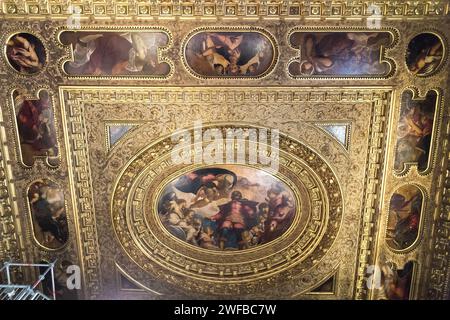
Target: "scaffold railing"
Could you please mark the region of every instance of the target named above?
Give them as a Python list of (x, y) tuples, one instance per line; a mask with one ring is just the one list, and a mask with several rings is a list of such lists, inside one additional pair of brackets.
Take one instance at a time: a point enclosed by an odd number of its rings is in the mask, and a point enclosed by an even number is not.
[[(54, 271), (55, 261), (47, 264), (40, 263), (36, 264), (20, 263), (4, 262), (3, 267), (0, 269), (1, 279), (6, 280), (6, 283), (0, 283), (0, 300), (56, 300), (55, 284)], [(29, 285), (25, 284), (19, 284), (13, 283), (11, 272), (13, 267), (25, 267), (38, 268), (39, 272), (38, 279), (33, 283)], [(45, 278), (50, 273), (52, 286), (51, 297), (48, 296), (39, 290), (38, 286), (43, 282)], [(42, 268), (46, 268), (42, 272)]]

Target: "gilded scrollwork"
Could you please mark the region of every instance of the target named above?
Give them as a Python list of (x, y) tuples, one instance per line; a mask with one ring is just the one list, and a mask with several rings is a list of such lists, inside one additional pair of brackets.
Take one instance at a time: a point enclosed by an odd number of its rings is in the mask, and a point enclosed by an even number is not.
[[(431, 268), (430, 273), (426, 275), (426, 290), (420, 296), (424, 298), (435, 299), (449, 299), (450, 295), (450, 272), (448, 271), (449, 263), (449, 252), (450, 244), (448, 240), (450, 235), (450, 159), (450, 155), (442, 159), (442, 167), (443, 173), (442, 177), (439, 181), (438, 187), (441, 191), (438, 195), (441, 200), (441, 204), (435, 208), (433, 215), (438, 222), (431, 228), (436, 235), (429, 242), (433, 249), (432, 253), (429, 256), (431, 260), (424, 266)], [(446, 117), (447, 123), (446, 138), (443, 142), (442, 149), (449, 151), (449, 141), (450, 125), (448, 121), (448, 117)]]
[[(318, 178), (310, 175), (315, 171), (308, 170), (287, 155), (283, 155), (280, 161), (285, 163), (280, 171), (291, 180), (296, 182), (286, 182), (293, 187), (303, 184), (308, 189), (302, 192), (296, 191), (297, 197), (308, 192), (312, 208), (302, 207), (302, 215), (309, 211), (310, 224), (300, 227), (299, 221), (289, 230), (295, 234), (289, 235), (290, 241), (296, 241), (289, 245), (283, 245), (276, 241), (271, 246), (271, 251), (279, 252), (272, 257), (267, 256), (264, 249), (259, 249), (251, 253), (242, 252), (242, 258), (236, 259), (237, 253), (233, 252), (225, 258), (226, 252), (221, 252), (221, 263), (207, 262), (213, 253), (196, 250), (172, 240), (170, 236), (164, 236), (161, 227), (158, 223), (154, 207), (157, 202), (155, 197), (148, 198), (148, 205), (144, 207), (145, 199), (144, 193), (157, 196), (161, 191), (154, 190), (158, 186), (162, 186), (161, 179), (177, 168), (166, 157), (172, 148), (166, 139), (155, 148), (150, 148), (142, 155), (135, 159), (123, 173), (122, 177), (116, 185), (116, 192), (112, 201), (112, 208), (113, 220), (116, 224), (116, 231), (121, 242), (132, 245), (133, 239), (127, 239), (127, 232), (122, 230), (134, 229), (134, 239), (139, 239), (140, 249), (150, 253), (150, 259), (155, 260), (160, 264), (173, 271), (180, 267), (184, 274), (199, 280), (211, 278), (211, 281), (218, 281), (218, 275), (222, 279), (228, 279), (227, 283), (238, 281), (243, 281), (254, 278), (263, 278), (265, 272), (273, 273), (278, 269), (285, 269), (284, 264), (290, 264), (300, 260), (310, 250), (311, 242), (322, 241), (322, 237), (330, 239), (338, 229), (339, 221), (339, 216), (342, 212), (342, 205), (337, 201), (340, 192), (335, 178), (324, 178), (333, 174), (327, 171), (325, 164), (317, 163), (310, 166), (322, 168), (321, 173), (324, 177)], [(294, 141), (283, 140), (279, 142), (283, 151), (287, 146), (289, 151), (298, 157), (319, 161), (319, 158), (307, 150), (302, 150), (302, 146)], [(129, 204), (123, 200), (129, 189), (122, 187), (128, 184), (133, 184), (134, 179), (142, 180), (141, 184), (131, 188), (132, 208), (126, 209)], [(324, 187), (316, 184), (318, 179), (327, 186), (328, 193), (327, 198), (323, 198)], [(328, 226), (326, 235), (323, 234), (326, 222), (330, 219), (335, 227)], [(141, 172), (145, 172), (142, 178), (134, 177)], [(127, 228), (124, 224), (126, 220), (132, 223)], [(181, 259), (177, 252), (183, 252), (185, 256)], [(123, 217), (123, 213), (131, 210), (126, 217)], [(147, 163), (153, 163), (149, 168), (145, 169)], [(302, 237), (298, 239), (300, 231), (304, 232)], [(241, 263), (235, 267), (233, 261)], [(304, 198), (300, 203), (308, 202)], [(146, 154), (153, 154), (157, 156), (152, 157)], [(326, 217), (328, 212), (333, 217)], [(325, 244), (321, 244), (325, 252)], [(127, 250), (133, 249), (127, 245)], [(150, 234), (156, 234), (156, 238)]]
[[(69, 165), (76, 170), (69, 172), (69, 181), (76, 187), (76, 191), (71, 187), (71, 195), (73, 203), (76, 231), (82, 237), (77, 241), (82, 241), (82, 247), (79, 246), (79, 254), (83, 257), (81, 263), (81, 268), (85, 273), (83, 278), (85, 285), (84, 293), (86, 297), (94, 298), (99, 294), (101, 289), (99, 264), (98, 241), (95, 220), (94, 209), (92, 205), (92, 189), (90, 186), (90, 172), (86, 148), (87, 148), (83, 122), (83, 116), (79, 102), (75, 101), (71, 101), (67, 104), (68, 110), (61, 110), (63, 116), (67, 115), (70, 122), (70, 127), (71, 131), (70, 140), (65, 143), (70, 143), (75, 147), (68, 159)], [(61, 96), (65, 94), (60, 92)], [(65, 126), (66, 129), (70, 128)]]

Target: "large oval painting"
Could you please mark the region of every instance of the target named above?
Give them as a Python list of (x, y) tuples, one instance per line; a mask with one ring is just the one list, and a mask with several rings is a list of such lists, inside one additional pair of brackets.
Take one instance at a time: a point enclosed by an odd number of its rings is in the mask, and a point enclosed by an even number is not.
[(220, 78), (227, 77), (252, 78), (263, 76), (267, 74), (273, 69), (277, 55), (275, 47), (271, 38), (268, 34), (260, 32), (242, 32), (240, 31), (232, 32), (211, 31), (196, 33), (188, 39), (184, 47), (184, 58), (188, 68), (191, 71), (196, 75), (210, 78), (215, 76)]
[(221, 165), (195, 170), (184, 174), (176, 178), (165, 186), (158, 201), (158, 213), (162, 223), (169, 232), (176, 237), (190, 244), (201, 248), (213, 250), (242, 250), (258, 246), (269, 242), (283, 235), (289, 228), (295, 216), (297, 204), (292, 190), (279, 179), (264, 171), (241, 165)]

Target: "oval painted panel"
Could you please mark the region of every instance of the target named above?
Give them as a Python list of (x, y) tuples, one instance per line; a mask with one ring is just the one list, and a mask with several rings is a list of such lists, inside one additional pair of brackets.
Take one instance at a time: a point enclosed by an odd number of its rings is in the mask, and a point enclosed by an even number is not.
[(406, 57), (406, 62), (409, 70), (414, 74), (418, 76), (425, 76), (430, 75), (436, 72), (442, 63), (444, 55), (444, 48), (442, 40), (437, 35), (430, 33), (423, 33), (416, 36), (409, 42)]
[(397, 189), (392, 196), (390, 202), (388, 221), (387, 228), (386, 241), (389, 247), (395, 250), (402, 250), (407, 248), (414, 244), (418, 236), (419, 229), (422, 212), (423, 195), (421, 191), (418, 187), (411, 185), (406, 185)]
[(296, 210), (296, 206), (294, 194), (288, 186), (277, 178), (261, 170), (240, 165), (222, 165), (213, 167), (204, 168), (189, 172), (178, 177), (165, 186), (158, 201), (158, 214), (162, 223), (169, 232), (176, 237), (192, 245), (206, 249), (215, 250), (242, 250), (258, 246), (269, 242), (279, 237), (286, 232), (292, 223)]
[(40, 71), (44, 66), (46, 62), (46, 52), (42, 41), (34, 35), (29, 33), (18, 33), (8, 39), (6, 49), (6, 56), (9, 63), (14, 69), (22, 74), (34, 74)]
[(64, 191), (55, 183), (48, 179), (43, 179), (34, 182), (28, 189), (28, 199), (31, 212), (34, 237), (38, 243), (47, 248), (54, 249), (59, 249), (67, 242), (69, 234), (65, 208)]
[(184, 49), (184, 58), (188, 68), (197, 76), (210, 77), (240, 77), (245, 78), (260, 77), (265, 75), (273, 69), (277, 55), (276, 50), (269, 36), (260, 32), (245, 32), (241, 31), (231, 32), (211, 31), (196, 33), (188, 39)]

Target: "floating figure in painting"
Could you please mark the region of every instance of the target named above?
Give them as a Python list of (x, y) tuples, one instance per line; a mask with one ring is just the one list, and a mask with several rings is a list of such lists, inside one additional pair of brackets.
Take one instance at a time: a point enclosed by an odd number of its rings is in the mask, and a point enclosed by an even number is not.
[(273, 47), (264, 35), (254, 32), (204, 32), (194, 35), (189, 41), (186, 48), (186, 59), (188, 64), (196, 73), (206, 76), (231, 76), (235, 77), (248, 76), (254, 76), (262, 74), (270, 67), (274, 56)]
[(96, 76), (105, 75), (127, 75), (138, 74), (163, 75), (168, 73), (168, 65), (164, 63), (158, 63), (157, 48), (167, 41), (167, 36), (163, 33), (128, 32), (120, 34), (116, 32), (103, 32), (101, 33), (89, 33), (85, 35), (81, 33), (70, 41), (74, 42), (73, 60), (67, 63), (65, 70), (70, 74), (92, 75)]
[(388, 226), (387, 242), (390, 247), (394, 249), (404, 249), (410, 247), (415, 241), (417, 239), (421, 214), (423, 197), (422, 194), (418, 188), (414, 186), (405, 186), (398, 189), (392, 196), (390, 202)]
[[(207, 33), (206, 39), (203, 43), (204, 50), (199, 56), (204, 57), (209, 61), (216, 72), (220, 75), (227, 73), (232, 74), (236, 74), (239, 70), (237, 63), (240, 57), (240, 52), (238, 48), (241, 43), (243, 39), (243, 35), (237, 36), (236, 37), (213, 33)], [(223, 56), (225, 55), (219, 54), (217, 50), (222, 48), (226, 49), (225, 50), (228, 55), (228, 59)], [(220, 44), (216, 44), (213, 38), (218, 42)]]
[(291, 224), (294, 212), (293, 200), (287, 195), (283, 192), (283, 188), (280, 184), (276, 184), (271, 187), (267, 192), (266, 202), (269, 215), (265, 219), (266, 226), (264, 228), (263, 242), (268, 242), (278, 237), (282, 234), (282, 230), (285, 230), (287, 226)]
[(181, 177), (175, 186), (177, 190), (194, 194), (195, 196), (191, 207), (202, 207), (213, 201), (225, 198), (227, 198), (232, 187), (236, 184), (237, 178), (236, 174), (228, 170), (219, 168), (212, 169), (200, 169)]
[(46, 179), (45, 179), (34, 182), (30, 187), (28, 193), (28, 198), (31, 210), (34, 227), (34, 232), (37, 240), (44, 246), (50, 248), (59, 248), (67, 242), (68, 238), (68, 228), (65, 207), (64, 195), (62, 190), (54, 183)]
[(433, 90), (427, 96), (425, 100), (420, 100), (416, 101), (412, 100), (412, 93), (408, 92), (404, 93), (397, 133), (397, 140), (396, 153), (394, 167), (396, 171), (402, 171), (406, 163), (417, 163), (419, 171), (425, 170), (428, 165), (433, 127), (436, 98), (436, 94)]
[(388, 33), (350, 32), (322, 33), (323, 32), (312, 33), (296, 32), (292, 34), (290, 41), (294, 47), (300, 47), (302, 52), (302, 57), (298, 60), (291, 62), (289, 69), (292, 75), (306, 76), (321, 75), (360, 75), (383, 74), (389, 71), (386, 64), (381, 63), (380, 58), (381, 46), (390, 43), (390, 37)]
[(172, 234), (188, 243), (202, 248), (214, 250), (242, 250), (272, 241), (284, 233), (292, 223), (295, 213), (295, 205), (292, 192), (283, 184), (267, 173), (259, 172), (255, 169), (240, 167), (225, 166), (200, 169), (184, 174), (166, 186), (158, 203), (158, 209), (161, 220), (165, 226)]
[(408, 46), (407, 57), (406, 56), (408, 68), (413, 74), (419, 75), (428, 75), (437, 70), (443, 59), (443, 45), (441, 40), (436, 35), (428, 33), (423, 33), (413, 38)]
[(25, 74), (32, 74), (40, 71), (43, 67), (45, 60), (45, 50), (41, 41), (31, 34), (22, 33), (13, 36), (8, 40), (6, 50), (6, 55), (11, 65), (18, 71)]
[(49, 164), (54, 165), (58, 165), (58, 150), (53, 112), (50, 102), (50, 99), (47, 93), (42, 93), (40, 99), (36, 100), (25, 99), (19, 95), (15, 97), (17, 114), (16, 118), (20, 143), (21, 147), (22, 160), (25, 165), (31, 166), (34, 162), (34, 157), (46, 156)]

